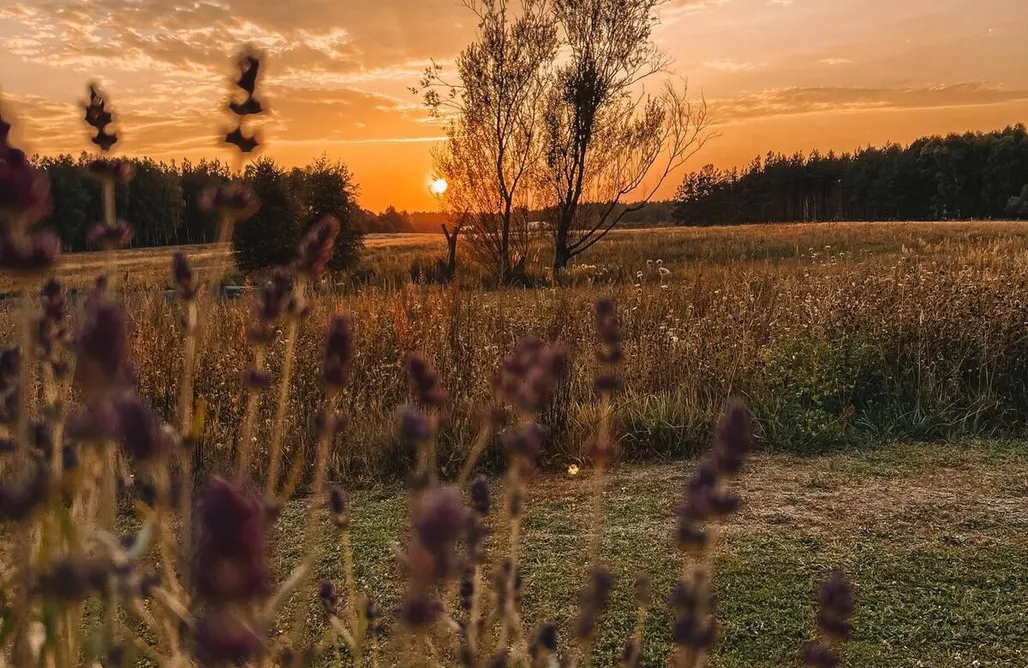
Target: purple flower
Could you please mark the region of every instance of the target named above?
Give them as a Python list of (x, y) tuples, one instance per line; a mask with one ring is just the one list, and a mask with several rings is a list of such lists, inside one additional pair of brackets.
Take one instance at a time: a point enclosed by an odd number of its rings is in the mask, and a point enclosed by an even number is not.
[(431, 430), (427, 416), (415, 407), (409, 406), (402, 410), (399, 417), (400, 431), (401, 436), (404, 440), (415, 443), (426, 441), (431, 437)]
[(24, 480), (16, 480), (0, 485), (0, 521), (16, 522), (26, 519), (45, 499), (49, 485), (49, 476), (47, 467), (36, 462)]
[(113, 122), (113, 115), (106, 107), (107, 101), (102, 93), (95, 84), (89, 84), (89, 101), (84, 106), (85, 115), (84, 117), (87, 124), (96, 130), (96, 135), (90, 139), (102, 151), (107, 152), (118, 142), (117, 134), (107, 132), (106, 127)]
[(179, 251), (173, 255), (172, 268), (173, 278), (178, 294), (185, 301), (191, 301), (195, 298), (197, 290), (197, 282), (193, 271), (185, 254)]
[(427, 555), (427, 561), (416, 560), (425, 566), (416, 576), (425, 577), (428, 581), (449, 577), (455, 570), (454, 548), (457, 541), (466, 536), (472, 515), (461, 505), (459, 493), (454, 488), (444, 487), (431, 490), (425, 494), (418, 513), (414, 521), (415, 547), (417, 556)]
[(591, 573), (588, 585), (582, 593), (578, 616), (575, 622), (574, 631), (577, 638), (582, 639), (592, 638), (598, 618), (606, 609), (613, 584), (613, 577), (609, 570), (603, 567), (598, 567)]
[(266, 644), (263, 635), (250, 623), (240, 617), (237, 611), (216, 608), (207, 611), (197, 622), (193, 630), (193, 640), (196, 658), (205, 666), (227, 665), (242, 665), (265, 650)]
[(321, 275), (332, 256), (335, 240), (339, 232), (340, 226), (339, 222), (334, 216), (326, 216), (310, 228), (299, 243), (297, 259), (295, 265), (297, 273), (316, 278)]
[(820, 583), (818, 598), (819, 603), (818, 622), (819, 626), (825, 635), (831, 638), (840, 639), (848, 638), (852, 632), (852, 627), (849, 621), (855, 609), (855, 600), (853, 591), (841, 570), (836, 568)]
[(104, 392), (125, 384), (132, 374), (125, 358), (126, 340), (123, 317), (120, 307), (105, 297), (102, 288), (98, 286), (88, 297), (85, 304), (85, 320), (75, 339), (75, 347), (78, 357), (75, 372), (76, 385)]
[(546, 428), (538, 423), (533, 422), (505, 430), (497, 435), (497, 440), (501, 448), (508, 457), (520, 457), (529, 461), (535, 460), (542, 451), (542, 445), (547, 433)]
[(56, 262), (61, 250), (60, 240), (55, 234), (45, 232), (18, 237), (7, 235), (0, 239), (0, 268), (16, 273), (29, 274), (44, 272), (53, 266)]
[(126, 452), (134, 459), (140, 461), (147, 461), (161, 458), (169, 451), (171, 444), (169, 438), (161, 432), (156, 415), (151, 408), (147, 405), (134, 393), (114, 400), (113, 405), (117, 421), (119, 440)]
[(325, 347), (325, 355), (323, 369), (323, 380), (328, 387), (338, 389), (346, 385), (349, 378), (349, 370), (353, 355), (353, 337), (348, 318), (341, 316), (335, 316), (329, 326)]
[(104, 181), (112, 181), (122, 183), (128, 183), (135, 177), (135, 167), (132, 162), (125, 160), (101, 158), (91, 161), (87, 166), (87, 171), (93, 176), (99, 180)]
[(447, 391), (443, 388), (440, 375), (434, 369), (428, 360), (413, 354), (406, 359), (405, 366), (412, 387), (419, 402), (428, 407), (442, 407), (448, 399)]
[(472, 508), (481, 516), (488, 516), (490, 508), (490, 494), (488, 482), (485, 476), (479, 474), (472, 482), (470, 486), (470, 496)]
[(836, 668), (839, 664), (839, 657), (829, 648), (819, 643), (813, 642), (804, 645), (801, 656), (804, 664), (817, 668)]
[(198, 535), (194, 557), (194, 569), (195, 589), (198, 596), (205, 601), (222, 603), (250, 601), (268, 592), (268, 573), (265, 559), (266, 537), (266, 520), (264, 507), (260, 500), (244, 492), (222, 478), (214, 478), (200, 496), (197, 511)]
[(234, 182), (206, 189), (201, 193), (198, 203), (201, 210), (230, 216), (236, 221), (245, 220), (253, 215), (259, 209), (259, 200), (247, 184), (240, 182)]
[(133, 230), (124, 220), (118, 220), (111, 224), (98, 224), (91, 227), (87, 234), (87, 242), (91, 245), (102, 250), (114, 250), (123, 248), (129, 244), (133, 237)]
[(49, 184), (45, 174), (31, 166), (26, 155), (22, 151), (9, 147), (4, 141), (0, 146), (0, 212), (18, 221), (23, 225), (28, 225), (36, 222), (48, 213), (51, 205)]

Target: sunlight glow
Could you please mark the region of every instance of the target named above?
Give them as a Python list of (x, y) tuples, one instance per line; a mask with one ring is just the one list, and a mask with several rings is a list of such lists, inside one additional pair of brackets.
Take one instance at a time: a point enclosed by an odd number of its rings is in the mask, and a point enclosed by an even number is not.
[(448, 182), (444, 179), (440, 178), (432, 181), (429, 187), (430, 191), (435, 195), (441, 195), (445, 193), (448, 187)]

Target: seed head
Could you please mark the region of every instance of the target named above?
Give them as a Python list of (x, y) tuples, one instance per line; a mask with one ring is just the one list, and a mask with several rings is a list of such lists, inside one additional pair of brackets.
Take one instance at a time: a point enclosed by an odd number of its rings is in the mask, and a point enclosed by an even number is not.
[(332, 256), (335, 241), (340, 229), (339, 221), (333, 216), (326, 216), (312, 226), (300, 241), (295, 266), (296, 274), (317, 278), (323, 273), (328, 262)]
[(46, 232), (42, 232), (24, 236), (12, 236), (6, 235), (0, 238), (0, 267), (13, 273), (30, 276), (44, 272), (51, 268), (56, 262), (60, 254), (61, 246), (59, 238), (54, 234)]
[(242, 221), (251, 217), (259, 208), (259, 200), (247, 184), (240, 182), (233, 182), (205, 189), (201, 194), (198, 201), (199, 208), (203, 211), (216, 213), (230, 217), (235, 221)]
[(124, 220), (117, 220), (112, 225), (100, 224), (92, 226), (87, 233), (87, 242), (92, 246), (102, 250), (116, 250), (126, 247), (131, 241), (133, 237), (133, 230)]
[(436, 372), (429, 361), (419, 356), (413, 355), (408, 357), (405, 363), (405, 367), (413, 389), (419, 402), (426, 407), (442, 407), (448, 399), (447, 391), (443, 388), (440, 375)]
[(205, 601), (220, 603), (251, 601), (268, 591), (268, 574), (265, 561), (266, 537), (266, 520), (263, 503), (221, 478), (215, 478), (201, 494), (197, 511), (198, 537), (194, 559), (195, 591)]
[(323, 367), (323, 380), (328, 388), (340, 389), (346, 385), (349, 379), (349, 372), (353, 354), (353, 338), (349, 320), (342, 316), (335, 316), (329, 326), (325, 349), (325, 355)]
[(102, 152), (109, 152), (118, 141), (118, 134), (105, 130), (113, 121), (113, 115), (107, 108), (107, 101), (101, 90), (94, 84), (89, 84), (89, 100), (84, 106), (86, 123), (96, 131), (96, 135), (90, 139)]

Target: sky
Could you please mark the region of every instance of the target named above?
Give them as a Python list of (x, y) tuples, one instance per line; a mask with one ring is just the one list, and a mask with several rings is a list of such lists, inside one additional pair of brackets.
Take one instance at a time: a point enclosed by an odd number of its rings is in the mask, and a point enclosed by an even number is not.
[[(432, 59), (446, 68), (474, 35), (474, 18), (459, 0), (0, 0), (0, 84), (5, 110), (17, 123), (16, 143), (31, 153), (78, 153), (90, 147), (79, 109), (88, 81), (100, 81), (119, 118), (123, 153), (161, 158), (233, 157), (216, 139), (230, 121), (221, 111), (235, 52), (243, 43), (255, 44), (268, 55), (263, 97), (271, 111), (263, 126), (266, 154), (285, 164), (302, 164), (323, 154), (347, 163), (359, 184), (361, 205), (376, 211), (391, 205), (412, 210), (431, 210), (437, 204), (429, 191), (432, 150), (444, 133), (409, 90)], [(847, 150), (888, 141), (906, 142), (924, 134), (993, 129), (1028, 120), (1028, 0), (671, 0), (663, 6), (653, 38), (666, 53), (677, 76), (688, 79), (691, 97), (706, 99), (719, 134), (686, 167), (744, 165), (767, 151)], [(657, 196), (670, 197), (682, 176), (670, 177)]]

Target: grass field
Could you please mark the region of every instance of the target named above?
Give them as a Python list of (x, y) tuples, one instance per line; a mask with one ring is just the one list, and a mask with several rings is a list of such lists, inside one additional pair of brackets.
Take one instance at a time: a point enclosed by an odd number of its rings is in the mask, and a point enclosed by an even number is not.
[[(1016, 223), (890, 223), (618, 231), (568, 271), (566, 286), (554, 287), (545, 278), (546, 250), (533, 257), (540, 288), (490, 288), (481, 271), (468, 267), (454, 285), (410, 285), (409, 265), (444, 252), (441, 236), (405, 235), (369, 238), (361, 269), (315, 286), (301, 337), (287, 414), (286, 457), (312, 460), (312, 420), (324, 394), (318, 380), (325, 326), (332, 313), (347, 312), (353, 321), (355, 358), (342, 407), (349, 424), (331, 445), (330, 477), (352, 489), (357, 582), (392, 613), (404, 589), (393, 549), (404, 542), (408, 508), (400, 480), (411, 470), (415, 452), (395, 434), (396, 410), (413, 400), (402, 366), (407, 354), (420, 351), (438, 367), (450, 398), (438, 438), (442, 476), (452, 476), (471, 446), (497, 361), (526, 334), (566, 344), (571, 372), (541, 416), (551, 431), (539, 473), (528, 490), (523, 547), (525, 613), (530, 626), (551, 619), (567, 632), (585, 574), (590, 535), (588, 473), (565, 475), (567, 464), (588, 464), (583, 448), (597, 421), (592, 303), (599, 297), (614, 297), (624, 337), (626, 387), (612, 407), (619, 456), (607, 489), (602, 553), (618, 577), (611, 610), (603, 621), (592, 665), (614, 665), (633, 623), (630, 585), (637, 569), (650, 571), (661, 599), (682, 570), (681, 556), (670, 546), (673, 513), (696, 454), (708, 448), (714, 423), (729, 396), (746, 397), (756, 420), (759, 452), (738, 485), (745, 503), (718, 543), (714, 573), (723, 635), (711, 663), (719, 667), (797, 666), (800, 646), (813, 636), (815, 584), (831, 565), (842, 565), (858, 587), (857, 633), (845, 652), (849, 666), (951, 667), (1028, 665), (1028, 578), (1024, 537), (1028, 521), (1028, 225)], [(122, 252), (115, 261), (127, 273), (125, 301), (132, 359), (138, 365), (141, 392), (168, 419), (174, 414), (181, 353), (181, 304), (165, 296), (170, 249)], [(229, 470), (245, 407), (238, 374), (252, 363), (244, 332), (251, 320), (251, 297), (218, 301), (205, 336), (195, 389), (206, 415), (199, 451), (206, 473)], [(276, 527), (272, 556), (281, 578), (301, 559), (307, 498), (288, 503)], [(647, 620), (644, 666), (666, 665), (670, 617), (660, 602)], [(106, 259), (86, 254), (67, 257), (60, 273), (72, 285), (87, 286)], [(341, 579), (334, 532), (325, 530), (317, 578)], [(274, 406), (269, 396), (257, 414), (256, 461), (263, 462)], [(188, 247), (201, 273), (225, 256), (224, 248)], [(491, 446), (482, 461), (484, 471), (498, 473), (504, 458)], [(277, 378), (282, 361), (282, 340), (269, 349), (269, 371)], [(323, 623), (315, 600), (301, 599), (314, 629)], [(12, 317), (0, 318), (0, 334), (12, 341)], [(493, 565), (506, 546), (499, 537), (490, 549)]]
[[(861, 452), (811, 458), (768, 454), (757, 455), (739, 485), (745, 508), (728, 522), (717, 552), (715, 578), (722, 634), (712, 665), (736, 668), (767, 668), (798, 665), (799, 647), (813, 635), (813, 601), (817, 582), (832, 565), (841, 565), (855, 582), (859, 604), (855, 638), (846, 650), (844, 666), (904, 667), (1028, 666), (1028, 548), (1023, 539), (1028, 526), (1028, 454), (1022, 444), (977, 443), (964, 446), (897, 444)], [(612, 607), (604, 621), (593, 665), (614, 666), (635, 619), (630, 589), (636, 573), (643, 569), (653, 576), (658, 599), (667, 593), (682, 569), (681, 557), (671, 545), (672, 515), (691, 463), (623, 467), (609, 482), (602, 550), (616, 577)], [(587, 479), (553, 475), (540, 477), (530, 486), (524, 540), (526, 615), (531, 624), (557, 621), (565, 639), (587, 567), (589, 484)], [(401, 540), (405, 522), (405, 497), (399, 489), (376, 487), (357, 494), (353, 514), (359, 584), (382, 600), (387, 610), (397, 605), (403, 588), (390, 547)], [(647, 621), (644, 666), (666, 665), (670, 618), (660, 602)], [(321, 575), (341, 581), (337, 548), (326, 531)], [(299, 501), (286, 509), (280, 528), (288, 537), (302, 525), (306, 505)], [(296, 543), (283, 538), (276, 551), (283, 574), (300, 556)], [(308, 613), (315, 627), (321, 615), (313, 605)]]

